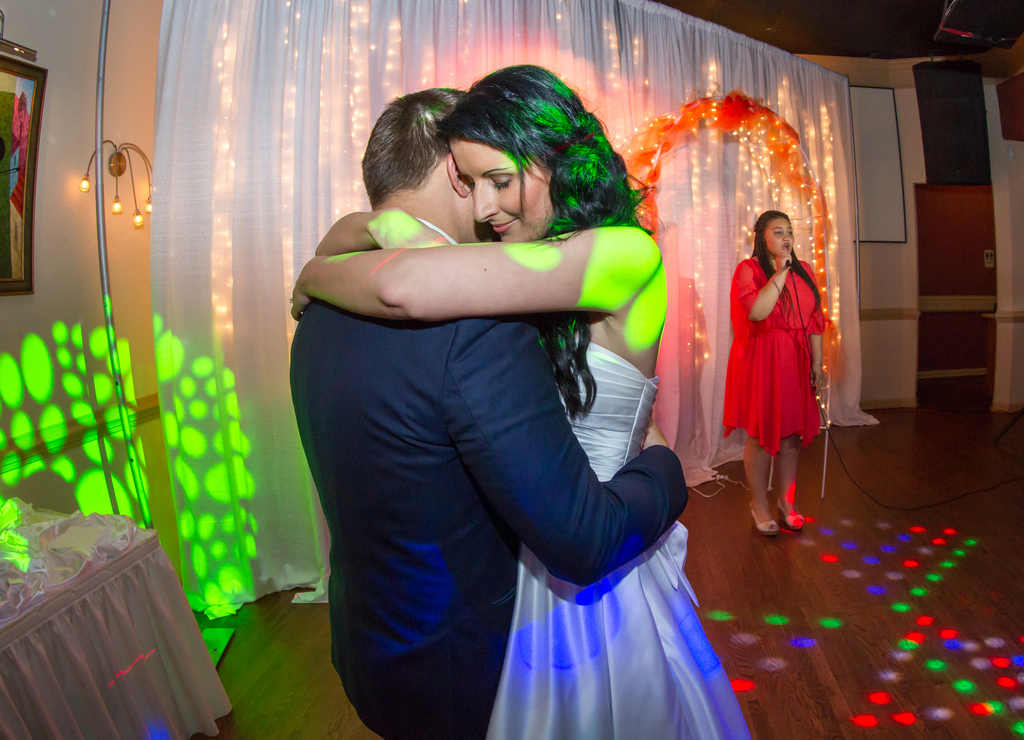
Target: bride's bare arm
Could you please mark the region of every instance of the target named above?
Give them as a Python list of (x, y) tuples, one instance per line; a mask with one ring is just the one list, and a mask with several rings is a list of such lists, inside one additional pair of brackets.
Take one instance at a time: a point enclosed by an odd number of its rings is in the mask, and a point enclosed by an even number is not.
[(336, 221), (321, 240), (315, 252), (316, 256), (333, 256), (379, 249), (430, 247), (446, 243), (437, 233), (400, 209), (394, 208), (377, 211), (351, 213)]
[(623, 314), (625, 338), (630, 345), (642, 346), (660, 333), (664, 317), (665, 275), (657, 245), (643, 230), (627, 227), (608, 227), (577, 233), (565, 239), (517, 244), (496, 243), (442, 246), (427, 250), (401, 249), (314, 259), (304, 268), (296, 284), (295, 295), (298, 306), (307, 295), (358, 313), (386, 318), (440, 320), (478, 316), (576, 310)]

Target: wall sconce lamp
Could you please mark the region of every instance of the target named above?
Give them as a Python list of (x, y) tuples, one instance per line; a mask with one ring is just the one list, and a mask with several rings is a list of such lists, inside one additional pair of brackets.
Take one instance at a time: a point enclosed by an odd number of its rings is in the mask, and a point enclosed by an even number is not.
[[(104, 140), (102, 144), (110, 144), (114, 149), (107, 161), (107, 170), (115, 179), (115, 194), (112, 202), (111, 213), (118, 216), (124, 211), (119, 196), (119, 179), (127, 171), (131, 182), (134, 208), (133, 221), (134, 228), (140, 229), (144, 226), (143, 215), (138, 206), (131, 155), (133, 151), (142, 159), (146, 170), (148, 191), (144, 209), (147, 214), (152, 212), (152, 170), (150, 161), (144, 152), (137, 146), (127, 141), (119, 145), (109, 140)], [(95, 152), (92, 153), (86, 171), (79, 186), (81, 192), (86, 193), (90, 191), (90, 180), (89, 175), (91, 167), (95, 159)]]
[(36, 51), (10, 41), (4, 38), (4, 15), (2, 10), (0, 10), (0, 52), (11, 55), (20, 56), (31, 62), (36, 62)]

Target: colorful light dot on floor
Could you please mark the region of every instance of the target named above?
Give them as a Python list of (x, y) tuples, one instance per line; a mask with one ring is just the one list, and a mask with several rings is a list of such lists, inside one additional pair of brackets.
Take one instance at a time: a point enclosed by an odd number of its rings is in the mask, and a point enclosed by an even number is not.
[(1024, 735), (1024, 721), (1019, 721), (1012, 726), (1012, 732), (1020, 735)]
[(919, 567), (920, 563), (914, 560), (903, 560), (903, 566), (909, 568), (915, 568)]
[(905, 639), (906, 639), (919, 644), (923, 643), (926, 639), (924, 634), (919, 632), (912, 632), (905, 635)]
[(934, 553), (934, 551), (931, 547), (922, 546), (917, 549), (917, 552), (922, 555), (930, 555)]
[(933, 617), (927, 616), (921, 616), (916, 619), (916, 623), (920, 626), (929, 626), (934, 624), (935, 620)]
[(967, 680), (957, 680), (952, 685), (955, 690), (961, 693), (969, 693), (975, 691), (975, 684)]
[(788, 624), (790, 620), (786, 617), (782, 615), (769, 615), (764, 618), (764, 620), (767, 624), (776, 625), (783, 625)]
[(781, 670), (787, 666), (786, 661), (780, 658), (765, 658), (757, 662), (758, 667), (766, 671), (773, 672)]
[(866, 556), (862, 559), (864, 563), (870, 565), (875, 565), (880, 564), (881, 561), (876, 557), (872, 556)]
[(946, 669), (946, 664), (944, 661), (937, 659), (930, 659), (924, 663), (925, 667), (930, 670), (935, 671), (940, 671)]
[(942, 538), (935, 538), (932, 540), (932, 544), (938, 546), (944, 545), (946, 544), (946, 540)]
[(959, 640), (951, 639), (944, 642), (945, 647), (950, 650), (959, 650), (963, 648), (963, 644)]
[(871, 728), (878, 726), (878, 719), (872, 715), (864, 714), (852, 717), (851, 720), (857, 727)]
[(823, 554), (820, 559), (828, 563), (836, 563), (840, 559), (836, 555), (832, 554)]
[(892, 553), (896, 551), (895, 547), (891, 545), (882, 545), (880, 548), (881, 551), (888, 553)]
[(876, 522), (876, 527), (881, 530), (888, 530), (892, 528), (891, 524), (887, 522)]
[(1001, 638), (995, 637), (991, 637), (984, 640), (985, 645), (992, 648), (1000, 648), (1004, 646), (1006, 641)]
[(907, 542), (911, 541), (912, 538), (908, 535), (904, 534), (899, 534), (901, 535), (897, 535), (897, 539), (902, 542)]
[(855, 569), (842, 570), (842, 575), (847, 578), (852, 579), (856, 579), (861, 577), (861, 572)]
[(998, 702), (982, 702), (978, 703), (968, 703), (968, 710), (975, 715), (984, 716), (995, 714), (1001, 709), (1001, 706), (997, 707)]
[(760, 639), (755, 635), (747, 633), (737, 633), (731, 637), (731, 642), (738, 645), (748, 646), (756, 644)]
[(971, 666), (977, 670), (986, 670), (991, 667), (991, 662), (987, 658), (979, 657), (971, 660), (970, 662)]
[(909, 589), (909, 593), (914, 596), (924, 596), (928, 594), (928, 590), (922, 587), (914, 587)]
[(997, 678), (996, 682), (999, 686), (1004, 688), (1011, 689), (1015, 688), (1016, 682), (1013, 678), (1004, 676)]
[(891, 653), (891, 657), (895, 660), (902, 662), (908, 662), (913, 660), (913, 656), (911, 652), (904, 650), (896, 650)]
[(878, 672), (878, 678), (885, 682), (893, 683), (901, 680), (902, 676), (899, 672), (888, 669), (883, 669)]
[(954, 536), (957, 534), (957, 530), (951, 528), (947, 528), (942, 530), (942, 534), (949, 536)]
[(903, 639), (898, 642), (897, 645), (900, 649), (905, 651), (909, 650), (913, 650), (919, 647), (919, 643), (908, 639)]
[(1024, 710), (1024, 697), (1012, 697), (1007, 700), (1007, 705), (1015, 711), (1020, 711)]
[(911, 608), (909, 604), (899, 602), (892, 604), (892, 610), (901, 613), (908, 612)]
[(843, 623), (841, 620), (834, 618), (824, 618), (820, 620), (820, 625), (828, 629), (836, 629), (842, 627)]
[(925, 528), (921, 526), (911, 526), (909, 529), (910, 532), (915, 533), (922, 533), (927, 532)]
[(733, 619), (733, 615), (726, 611), (719, 611), (710, 611), (707, 615), (708, 618), (715, 621), (728, 621)]
[(895, 580), (900, 580), (904, 579), (904, 574), (900, 572), (896, 571), (890, 571), (886, 573), (887, 579), (897, 581)]
[(741, 679), (732, 679), (731, 684), (734, 692), (739, 693), (751, 690), (755, 687), (755, 683), (748, 679)]
[(793, 647), (800, 648), (810, 648), (816, 646), (816, 641), (814, 638), (800, 637), (791, 639), (790, 643)]
[(974, 652), (980, 649), (980, 645), (978, 642), (971, 640), (964, 640), (963, 643), (963, 649), (968, 652)]
[(995, 657), (991, 659), (992, 665), (999, 668), (1008, 668), (1011, 663), (1010, 659), (1003, 657)]
[(868, 694), (868, 700), (873, 703), (879, 705), (888, 705), (891, 701), (891, 696), (888, 692), (879, 691)]
[(866, 587), (868, 592), (874, 595), (882, 595), (886, 593), (885, 587), (876, 585)]
[(977, 541), (974, 539), (969, 539), (964, 541), (964, 545), (971, 547), (976, 545)]
[(959, 550), (954, 550), (953, 549), (952, 554), (959, 557), (964, 557), (967, 553), (963, 550), (961, 550), (957, 549)]
[(839, 520), (839, 525), (846, 527), (850, 527), (854, 526), (855, 522), (853, 520), (846, 518)]
[(844, 542), (840, 545), (845, 549), (853, 550), (858, 548), (856, 543), (852, 542)]
[(945, 568), (951, 568), (955, 566), (955, 563), (951, 561), (944, 561), (940, 563), (940, 567)]
[(951, 629), (944, 629), (939, 631), (939, 635), (943, 640), (948, 640), (956, 638), (959, 634), (957, 630)]
[(953, 711), (946, 707), (932, 707), (925, 710), (924, 715), (929, 719), (935, 721), (944, 721), (953, 717)]
[(937, 582), (942, 580), (942, 576), (938, 574), (933, 573), (931, 574), (927, 574), (925, 577), (928, 581)]
[(833, 535), (834, 534), (834, 530), (830, 528), (824, 528), (824, 527), (819, 529), (819, 532), (824, 535), (829, 536)]
[(1014, 665), (1020, 666), (1024, 666), (1024, 655), (1016, 655), (1011, 660)]
[(901, 725), (908, 726), (913, 725), (916, 721), (916, 715), (911, 712), (902, 712), (891, 715), (891, 719), (895, 722)]
[(818, 520), (816, 518), (809, 516), (805, 516), (805, 522), (810, 523), (817, 523)]

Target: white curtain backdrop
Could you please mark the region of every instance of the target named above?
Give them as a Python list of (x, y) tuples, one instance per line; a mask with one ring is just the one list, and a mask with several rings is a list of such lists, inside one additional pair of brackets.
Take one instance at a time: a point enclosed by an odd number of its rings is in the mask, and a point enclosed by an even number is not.
[[(796, 57), (652, 2), (626, 0), (166, 0), (162, 24), (157, 90), (152, 275), (161, 393), (189, 592), (195, 603), (207, 606), (244, 602), (273, 590), (317, 582), (325, 561), (318, 509), (294, 422), (288, 382), (288, 352), (293, 329), (287, 302), (294, 278), (332, 222), (349, 211), (367, 209), (359, 165), (370, 128), (389, 98), (429, 86), (465, 87), (487, 72), (514, 63), (536, 63), (557, 71), (589, 100), (619, 147), (646, 119), (673, 111), (700, 94), (740, 90), (763, 101), (795, 127), (826, 195), (834, 238), (829, 247), (829, 273), (842, 347), (832, 391), (831, 419), (841, 425), (873, 422), (860, 408), (860, 346), (855, 284), (853, 160), (847, 79)], [(660, 241), (669, 270), (669, 320), (662, 347), (657, 418), (677, 448), (691, 485), (711, 478), (714, 466), (740, 455), (741, 434), (722, 440), (721, 428), (725, 371), (730, 341), (728, 297), (733, 268), (750, 252), (749, 226), (774, 197), (800, 220), (810, 213), (791, 193), (769, 191), (744, 150), (728, 136), (705, 132), (668, 154), (659, 184)], [(809, 260), (810, 221), (798, 221), (798, 254)]]

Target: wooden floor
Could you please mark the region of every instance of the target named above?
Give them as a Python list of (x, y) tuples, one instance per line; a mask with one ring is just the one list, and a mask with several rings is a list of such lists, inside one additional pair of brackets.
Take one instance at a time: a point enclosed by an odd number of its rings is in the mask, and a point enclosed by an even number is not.
[[(1014, 416), (940, 410), (877, 412), (881, 425), (831, 430), (846, 468), (867, 494), (853, 484), (834, 449), (829, 450), (826, 498), (820, 500), (823, 437), (802, 454), (797, 499), (804, 513), (816, 519), (803, 533), (764, 538), (753, 531), (744, 490), (731, 484), (709, 499), (693, 493), (681, 521), (690, 529), (687, 572), (701, 602), (699, 612), (708, 635), (735, 686), (753, 736), (758, 739), (885, 738), (982, 739), (1024, 737), (1024, 491), (1024, 419), (1013, 426), (996, 447), (992, 439)], [(327, 607), (289, 604), (290, 594), (273, 594), (216, 623), (238, 630), (218, 668), (235, 711), (219, 722), (222, 738), (370, 738), (346, 700), (330, 662)], [(744, 480), (740, 463), (721, 469), (734, 480)], [(939, 504), (955, 495), (992, 486), (991, 490)]]

